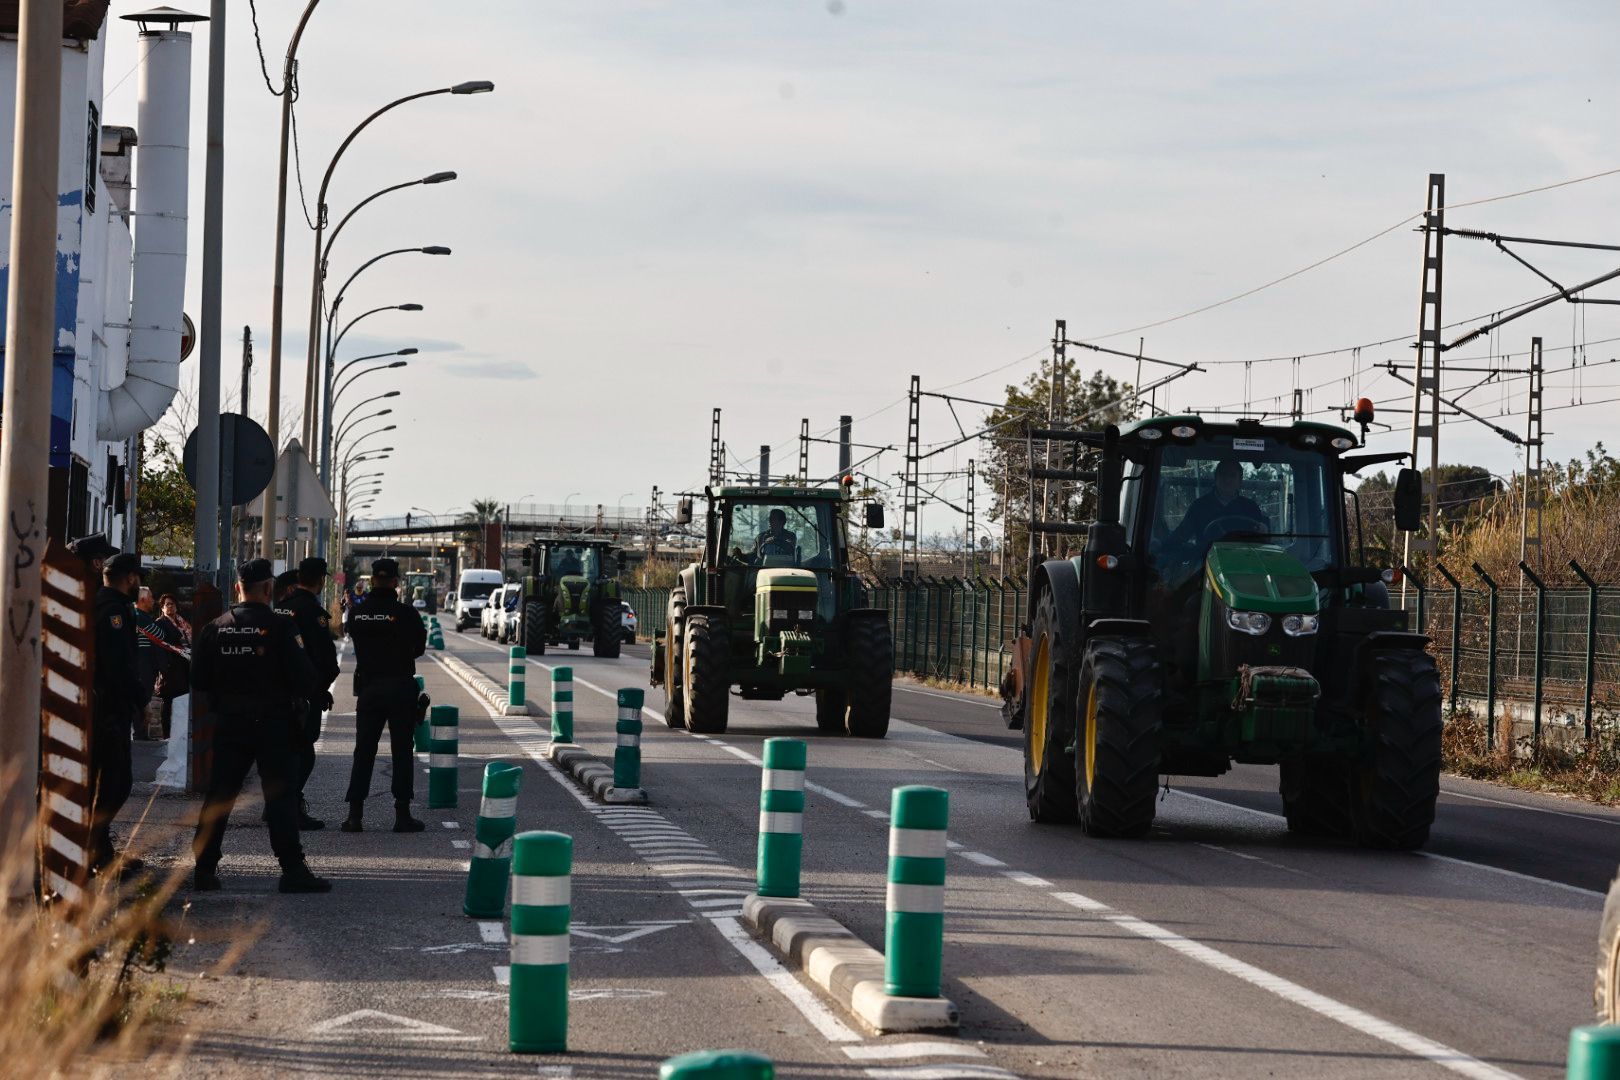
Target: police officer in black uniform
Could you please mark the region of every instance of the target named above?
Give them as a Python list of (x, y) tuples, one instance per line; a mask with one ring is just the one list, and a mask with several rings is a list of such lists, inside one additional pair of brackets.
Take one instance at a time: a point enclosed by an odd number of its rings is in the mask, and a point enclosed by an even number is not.
[(414, 662), (426, 649), (427, 630), (419, 613), (398, 598), (399, 571), (396, 560), (385, 558), (372, 562), (371, 587), (363, 601), (352, 611), (348, 626), (355, 653), (354, 687), (357, 697), (356, 744), (347, 796), (351, 812), (341, 826), (346, 833), (363, 831), (363, 804), (368, 795), (379, 741), (385, 727), (389, 733), (393, 767), (392, 790), (396, 808), (395, 832), (419, 832), (426, 826), (410, 815), (414, 775), (413, 743), (418, 692), (414, 680)]
[(132, 723), (150, 696), (141, 678), (133, 599), (140, 582), (140, 562), (135, 554), (120, 554), (99, 534), (76, 541), (74, 549), (93, 566), (100, 560), (104, 585), (96, 593), (94, 611), (96, 657), (93, 685), (91, 767), (95, 802), (90, 831), (93, 867), (100, 870), (114, 859), (110, 825), (130, 795), (133, 781), (131, 751)]
[(272, 598), (272, 606), (280, 609), (284, 604), (286, 598), (298, 581), (298, 570), (288, 570), (275, 576)]
[(324, 708), (331, 701), (308, 659), (293, 623), (270, 608), (273, 568), (268, 560), (255, 559), (240, 566), (239, 602), (199, 631), (193, 653), (192, 686), (208, 694), (216, 717), (213, 769), (194, 841), (196, 890), (205, 892), (221, 888), (217, 872), (224, 829), (249, 768), (257, 765), (264, 793), (272, 849), (283, 869), (278, 886), (282, 893), (330, 892), (332, 882), (314, 875), (306, 865), (296, 821), (298, 771), (291, 728), (295, 721), (295, 702), (312, 700)]
[[(305, 652), (317, 674), (320, 685), (329, 691), (340, 673), (335, 642), (330, 630), (330, 616), (318, 597), (328, 572), (326, 560), (317, 557), (303, 559), (295, 573), (296, 581), (277, 605), (277, 612), (292, 619), (303, 642)], [(298, 760), (298, 821), (300, 830), (324, 829), (325, 823), (309, 814), (303, 793), (316, 761), (315, 744), (321, 733), (322, 709), (312, 700), (307, 708), (295, 737)]]

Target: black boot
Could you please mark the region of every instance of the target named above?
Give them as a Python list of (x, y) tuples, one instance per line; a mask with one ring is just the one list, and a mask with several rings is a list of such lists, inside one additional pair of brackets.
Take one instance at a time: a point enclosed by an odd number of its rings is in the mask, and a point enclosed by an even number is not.
[(325, 828), (325, 822), (310, 815), (308, 811), (307, 803), (300, 797), (298, 812), (298, 830), (303, 831), (313, 831)]
[(283, 893), (326, 893), (332, 891), (332, 881), (314, 875), (305, 863), (301, 862), (291, 867), (284, 868), (279, 881), (279, 891)]
[(342, 832), (357, 833), (363, 831), (363, 804), (358, 802), (350, 803), (350, 811), (347, 817), (340, 825)]
[(392, 831), (399, 833), (411, 833), (423, 831), (426, 827), (424, 822), (411, 816), (409, 809), (409, 801), (396, 801), (396, 820)]
[(205, 867), (199, 864), (194, 871), (193, 892), (207, 892), (218, 891), (223, 888), (215, 867)]

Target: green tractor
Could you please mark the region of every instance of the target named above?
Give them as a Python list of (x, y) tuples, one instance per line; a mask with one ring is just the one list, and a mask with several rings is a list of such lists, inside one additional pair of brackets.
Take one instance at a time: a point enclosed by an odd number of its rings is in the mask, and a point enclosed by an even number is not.
[(572, 650), (577, 650), (584, 639), (591, 639), (595, 657), (617, 658), (621, 652), (622, 624), (616, 547), (610, 541), (586, 538), (548, 538), (535, 540), (521, 551), (525, 569), (520, 639), (530, 655), (544, 655), (547, 645), (565, 645)]
[[(1033, 468), (1034, 480), (1096, 484), (1095, 522), (1031, 521), (1029, 609), (1002, 692), (1008, 725), (1023, 730), (1028, 813), (1038, 822), (1079, 822), (1092, 836), (1141, 836), (1153, 822), (1160, 776), (1220, 776), (1235, 762), (1277, 764), (1288, 827), (1298, 835), (1349, 835), (1370, 848), (1415, 849), (1428, 839), (1439, 788), (1442, 720), (1439, 678), (1424, 635), (1408, 631), (1406, 612), (1390, 608), (1389, 587), (1400, 573), (1365, 566), (1358, 502), (1345, 480), (1370, 465), (1404, 459), (1406, 454), (1356, 452), (1362, 445), (1344, 428), (1318, 423), (1215, 422), (1191, 416), (1160, 416), (1102, 432), (1034, 431), (1100, 461), (1096, 470)], [(1397, 528), (1416, 529), (1422, 496), (1417, 471), (1402, 468), (1394, 492)], [(1083, 536), (1083, 548), (1073, 558), (1037, 560), (1036, 536)], [(1356, 405), (1364, 436), (1373, 408), (1365, 400)]]
[[(815, 696), (818, 730), (879, 739), (888, 732), (894, 651), (887, 613), (864, 605), (864, 589), (848, 565), (847, 534), (852, 480), (835, 487), (722, 486), (706, 488), (705, 539), (702, 560), (683, 568), (670, 600), (664, 632), (654, 637), (650, 683), (666, 690), (665, 723), (701, 734), (726, 731), (732, 687), (748, 700), (780, 700), (789, 692)], [(882, 505), (867, 504), (863, 523), (869, 528), (883, 527)], [(694, 505), (689, 495), (677, 504), (676, 523), (691, 523)]]

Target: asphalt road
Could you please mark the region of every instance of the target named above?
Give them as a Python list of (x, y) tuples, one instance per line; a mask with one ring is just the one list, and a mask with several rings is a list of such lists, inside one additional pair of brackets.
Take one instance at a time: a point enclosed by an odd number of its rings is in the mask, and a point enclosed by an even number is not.
[[(1568, 1029), (1589, 1019), (1591, 959), (1601, 898), (1620, 850), (1620, 814), (1451, 779), (1427, 853), (1391, 855), (1287, 837), (1272, 773), (1256, 768), (1173, 784), (1145, 841), (1102, 841), (1029, 822), (1022, 802), (1020, 743), (987, 700), (897, 684), (891, 735), (878, 743), (817, 735), (810, 701), (733, 702), (728, 734), (704, 739), (662, 725), (662, 693), (650, 690), (643, 750), (648, 812), (625, 814), (590, 805), (537, 758), (546, 718), (497, 720), (452, 669), (430, 657), (421, 666), (435, 700), (461, 708), (461, 806), (453, 812), (420, 810), (431, 830), (416, 836), (388, 833), (387, 771), (379, 769), (366, 834), (307, 833), (312, 864), (338, 882), (330, 897), (279, 897), (257, 813), (240, 809), (226, 843), (227, 893), (197, 898), (190, 916), (199, 938), (176, 962), (198, 968), (254, 929), (257, 943), (220, 978), (201, 984), (196, 1074), (457, 1075), (649, 1076), (664, 1056), (723, 1044), (761, 1049), (778, 1061), (779, 1075), (895, 1077), (1258, 1076), (1560, 1076)], [(809, 740), (811, 789), (805, 817), (805, 894), (881, 949), (888, 794), (899, 783), (933, 783), (951, 791), (953, 851), (947, 897), (946, 991), (962, 1009), (957, 1037), (871, 1037), (751, 940), (735, 915), (754, 863), (760, 742), (774, 734)], [(559, 829), (575, 836), (572, 1052), (564, 1057), (520, 1058), (505, 1052), (504, 932), (461, 915), (463, 874), (483, 763), (496, 757), (525, 765), (518, 827)], [(547, 702), (549, 665), (570, 663), (576, 674), (576, 740), (605, 755), (613, 745), (614, 689), (646, 685), (646, 647), (629, 647), (618, 661), (565, 651), (530, 659), (529, 700)], [(315, 776), (317, 810), (336, 823), (352, 740), (351, 704), (340, 697)], [(449, 655), (503, 682), (506, 651), (470, 633), (446, 633)]]

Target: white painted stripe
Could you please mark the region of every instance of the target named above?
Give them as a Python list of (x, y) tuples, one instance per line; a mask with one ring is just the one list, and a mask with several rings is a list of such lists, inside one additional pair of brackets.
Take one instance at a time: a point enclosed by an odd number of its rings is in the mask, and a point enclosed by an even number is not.
[(84, 848), (70, 840), (55, 829), (47, 829), (48, 845), (54, 850), (60, 853), (75, 865), (87, 867), (89, 863)]
[(944, 1056), (983, 1058), (987, 1056), (977, 1047), (964, 1043), (940, 1042), (914, 1042), (910, 1043), (885, 1043), (870, 1045), (844, 1047), (844, 1053), (853, 1060), (888, 1060), (915, 1057)]
[(640, 741), (640, 736), (636, 734), (619, 733), (617, 737), (617, 745), (623, 747), (639, 747)]
[(479, 816), (492, 819), (510, 818), (515, 816), (517, 804), (517, 796), (497, 797), (483, 796), (480, 805)]
[(730, 896), (739, 899), (746, 895), (746, 891), (735, 888), (726, 888), (718, 887), (687, 888), (675, 890), (677, 894), (686, 897), (710, 895), (715, 896)]
[(1337, 1001), (1215, 949), (1135, 917), (1109, 908), (1106, 904), (1075, 893), (1053, 893), (1054, 898), (1081, 909), (1095, 912), (1111, 923), (1215, 969), (1231, 975), (1279, 997), (1461, 1075), (1492, 1080), (1505, 1080), (1515, 1075), (1353, 1007)]
[(437, 752), (429, 754), (429, 768), (455, 768), (457, 764), (457, 755), (453, 753), (442, 753)]
[(891, 1080), (1017, 1080), (1016, 1074), (994, 1066), (966, 1065), (918, 1065), (914, 1066), (876, 1067), (863, 1070), (866, 1076)]
[(886, 811), (878, 809), (865, 809), (861, 812), (869, 817), (882, 821), (887, 821), (890, 814)]
[(738, 895), (734, 895), (723, 897), (699, 898), (692, 898), (687, 901), (691, 906), (700, 908), (727, 907), (735, 907), (740, 898)]
[(617, 718), (620, 720), (639, 720), (639, 710), (628, 706), (620, 706), (618, 710), (618, 714)]
[(739, 748), (715, 741), (714, 745), (718, 746), (727, 752), (757, 767), (762, 766), (761, 759), (754, 756)]
[(698, 876), (708, 877), (733, 875), (751, 880), (754, 876), (754, 871), (746, 871), (723, 865), (687, 864), (671, 864), (653, 867), (656, 871), (669, 877)]
[(455, 725), (430, 725), (430, 738), (435, 740), (454, 741), (458, 740), (459, 727)]
[(506, 859), (512, 856), (514, 841), (509, 837), (498, 845), (492, 848), (480, 841), (475, 843), (472, 848), (472, 854), (474, 858), (494, 859)]
[(944, 912), (944, 885), (919, 885), (888, 882), (886, 894), (886, 907), (888, 911), (923, 914), (938, 914)]
[(52, 753), (46, 755), (46, 770), (51, 774), (83, 786), (86, 782), (86, 771), (84, 766), (78, 762), (58, 754)]
[(803, 791), (805, 787), (805, 774), (803, 770), (767, 768), (763, 770), (762, 790), (771, 791)]
[(73, 749), (83, 751), (85, 747), (84, 732), (56, 714), (49, 714), (49, 721), (47, 727), (47, 733), (48, 737)]
[(78, 902), (83, 895), (82, 889), (73, 882), (64, 878), (53, 871), (47, 871), (47, 878), (50, 889), (59, 896), (70, 902)]
[(506, 939), (504, 927), (502, 923), (494, 921), (479, 921), (478, 926), (482, 940), (487, 943), (504, 943)]
[(946, 830), (901, 828), (895, 827), (889, 832), (889, 856), (894, 857), (909, 857), (939, 859), (944, 860), (946, 853)]
[(1021, 870), (1006, 870), (1003, 875), (1016, 883), (1028, 887), (1041, 888), (1051, 888), (1053, 883), (1045, 879)]
[(840, 805), (854, 809), (861, 809), (864, 805), (860, 801), (820, 785), (807, 781), (805, 786), (807, 790), (827, 798)]
[(1007, 864), (998, 859), (983, 853), (975, 851), (963, 851), (958, 853), (970, 861), (982, 866), (994, 868), (1004, 868)]
[(458, 821), (450, 821), (449, 820), (440, 822), (445, 829), (454, 830), (459, 829), (460, 825)]
[(558, 906), (571, 904), (571, 878), (567, 876), (534, 876), (521, 874), (513, 876), (512, 887), (512, 901), (514, 905), (533, 906)]
[(802, 812), (761, 811), (759, 817), (759, 832), (764, 833), (783, 833), (794, 834), (801, 833), (803, 816)]
[(510, 956), (512, 965), (556, 965), (567, 964), (569, 959), (569, 934), (545, 935), (520, 935), (512, 935)]
[(751, 937), (735, 918), (715, 918), (712, 923), (720, 932), (778, 992), (786, 998), (825, 1039), (837, 1043), (861, 1042), (861, 1036), (847, 1026), (769, 952)]
[(83, 824), (86, 819), (85, 809), (59, 792), (51, 791), (48, 796), (48, 806), (54, 812), (78, 824)]
[(465, 850), (471, 848), (471, 842), (459, 838), (450, 840), (453, 847), (461, 850)]
[(510, 967), (506, 965), (494, 965), (493, 969), (495, 980), (499, 986), (510, 986)]
[(739, 907), (735, 907), (731, 909), (701, 912), (705, 917), (713, 920), (734, 919), (743, 917), (746, 913)]

